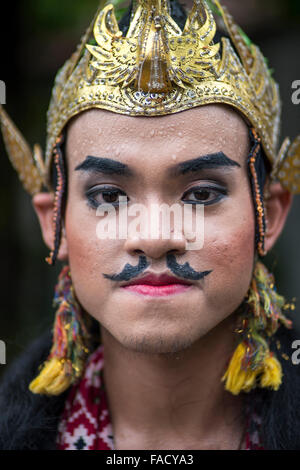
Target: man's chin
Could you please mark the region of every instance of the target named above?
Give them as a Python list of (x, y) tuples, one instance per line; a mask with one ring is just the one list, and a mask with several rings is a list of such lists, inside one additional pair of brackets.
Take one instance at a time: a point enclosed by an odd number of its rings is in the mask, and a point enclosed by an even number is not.
[(139, 335), (123, 338), (121, 342), (124, 347), (129, 350), (135, 352), (143, 354), (160, 354), (158, 355), (164, 354), (169, 355), (176, 354), (189, 348), (194, 342), (192, 338), (180, 337), (174, 339), (174, 337), (171, 338), (160, 334), (159, 336), (147, 335), (139, 336)]
[(172, 355), (187, 350), (193, 346), (203, 337), (207, 334), (207, 328), (196, 328), (195, 325), (189, 328), (182, 325), (170, 325), (169, 331), (166, 325), (160, 327), (140, 325), (135, 328), (133, 323), (131, 330), (120, 328), (117, 331), (114, 324), (111, 328), (105, 328), (102, 323), (101, 326), (104, 344), (108, 342), (117, 349), (125, 349), (132, 352), (143, 354), (150, 354), (154, 355), (167, 354)]

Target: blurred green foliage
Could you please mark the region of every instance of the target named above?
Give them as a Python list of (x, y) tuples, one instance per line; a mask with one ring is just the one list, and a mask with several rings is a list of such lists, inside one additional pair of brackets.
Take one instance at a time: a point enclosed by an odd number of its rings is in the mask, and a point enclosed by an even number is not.
[(37, 29), (35, 31), (46, 31), (50, 32), (62, 29), (67, 30), (71, 30), (79, 28), (82, 24), (83, 19), (93, 15), (99, 6), (104, 6), (105, 4), (112, 3), (116, 6), (117, 12), (117, 19), (119, 20), (126, 8), (128, 1), (118, 0), (107, 1), (103, 0), (47, 0), (38, 1), (34, 0), (27, 0), (26, 2), (22, 2), (22, 16), (25, 19), (30, 17), (30, 24), (34, 24)]
[(300, 16), (300, 4), (299, 0), (285, 0), (287, 1), (283, 2), (287, 6), (287, 10), (291, 16), (295, 15)]
[(295, 20), (300, 20), (300, 0), (264, 0), (260, 2), (260, 7), (263, 9), (273, 10), (280, 16), (283, 21), (287, 19), (287, 18)]
[(31, 18), (30, 25), (34, 24), (38, 30), (46, 30), (51, 31), (64, 28), (65, 29), (72, 29), (78, 27), (81, 23), (81, 18), (86, 16), (88, 10), (95, 11), (99, 3), (99, 0), (62, 0), (64, 1), (56, 0), (45, 0), (39, 1), (33, 0), (22, 2), (22, 16)]
[[(72, 30), (81, 26), (83, 20), (90, 16), (87, 14), (93, 15), (98, 6), (112, 3), (116, 6), (117, 19), (119, 20), (122, 15), (125, 11), (130, 2), (129, 0), (74, 0), (42, 0), (38, 1), (34, 0), (28, 0), (21, 3), (22, 13), (23, 18), (36, 28), (36, 31), (46, 31), (50, 32), (60, 30)], [(268, 0), (264, 0), (260, 2), (261, 9), (271, 9), (279, 13), (294, 19), (300, 18), (300, 0)], [(184, 0), (181, 0), (181, 3), (185, 4)]]

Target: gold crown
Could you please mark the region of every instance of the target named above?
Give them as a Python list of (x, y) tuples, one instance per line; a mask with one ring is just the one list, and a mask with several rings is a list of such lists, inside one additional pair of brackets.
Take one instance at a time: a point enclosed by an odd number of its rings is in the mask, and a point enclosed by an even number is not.
[(169, 0), (139, 0), (131, 15), (131, 20), (126, 36), (120, 31), (112, 5), (99, 9), (76, 51), (59, 72), (55, 81), (48, 116), (46, 155), (44, 163), (38, 146), (32, 154), (26, 142), (2, 108), (0, 114), (4, 136), (12, 162), (19, 172), (26, 189), (33, 194), (39, 190), (44, 182), (50, 189), (50, 169), (54, 146), (63, 129), (72, 117), (85, 110), (97, 108), (132, 116), (161, 116), (212, 103), (222, 103), (236, 108), (258, 132), (265, 152), (273, 168), (272, 177), (280, 182), (293, 193), (300, 193), (300, 137), (292, 144), (287, 138), (277, 154), (277, 150), (280, 122), (280, 102), (278, 88), (258, 47), (251, 43), (226, 10), (217, 0), (211, 2), (222, 20), (226, 37), (222, 37), (220, 42), (214, 42), (217, 29), (216, 21), (206, 1), (196, 0), (188, 16), (183, 31), (171, 17)]

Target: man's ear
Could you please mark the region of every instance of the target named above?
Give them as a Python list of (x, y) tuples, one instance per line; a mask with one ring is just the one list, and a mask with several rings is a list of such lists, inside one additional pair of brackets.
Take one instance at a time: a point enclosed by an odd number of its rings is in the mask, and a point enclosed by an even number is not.
[(267, 252), (271, 250), (281, 233), (285, 224), (288, 214), (292, 204), (293, 198), (291, 193), (283, 188), (280, 183), (267, 184), (264, 201), (266, 216), (265, 248)]
[[(50, 193), (42, 192), (44, 193), (38, 193), (34, 195), (32, 201), (34, 208), (39, 220), (43, 238), (50, 251), (54, 249), (54, 230), (53, 225), (54, 203), (54, 194)], [(64, 261), (68, 259), (67, 241), (64, 228), (63, 227), (62, 233), (60, 247), (57, 259)]]

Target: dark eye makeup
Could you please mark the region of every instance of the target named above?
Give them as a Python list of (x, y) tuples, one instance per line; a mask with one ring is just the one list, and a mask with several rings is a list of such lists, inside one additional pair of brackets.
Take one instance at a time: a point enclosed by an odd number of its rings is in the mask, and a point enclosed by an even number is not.
[[(197, 204), (210, 205), (215, 204), (228, 195), (228, 190), (224, 187), (213, 185), (209, 185), (200, 185), (196, 187), (193, 187), (184, 193), (182, 201), (186, 204)], [(191, 200), (184, 199), (186, 195), (190, 195), (188, 194), (192, 194), (194, 198)]]
[[(210, 205), (215, 204), (228, 195), (228, 190), (223, 186), (207, 184), (199, 185), (189, 188), (183, 195), (182, 202), (185, 204), (191, 204), (195, 205), (197, 204)], [(124, 191), (112, 186), (96, 186), (84, 192), (89, 206), (90, 207), (96, 209), (103, 204), (110, 204), (117, 207), (129, 201), (129, 199)], [(126, 201), (119, 202), (119, 196), (123, 196), (127, 198)]]
[[(97, 208), (103, 204), (110, 204), (117, 207), (121, 204), (118, 200), (120, 195), (126, 197), (126, 193), (120, 189), (110, 186), (96, 186), (85, 192), (86, 197), (88, 205), (93, 208)], [(127, 200), (128, 203), (128, 197)]]

